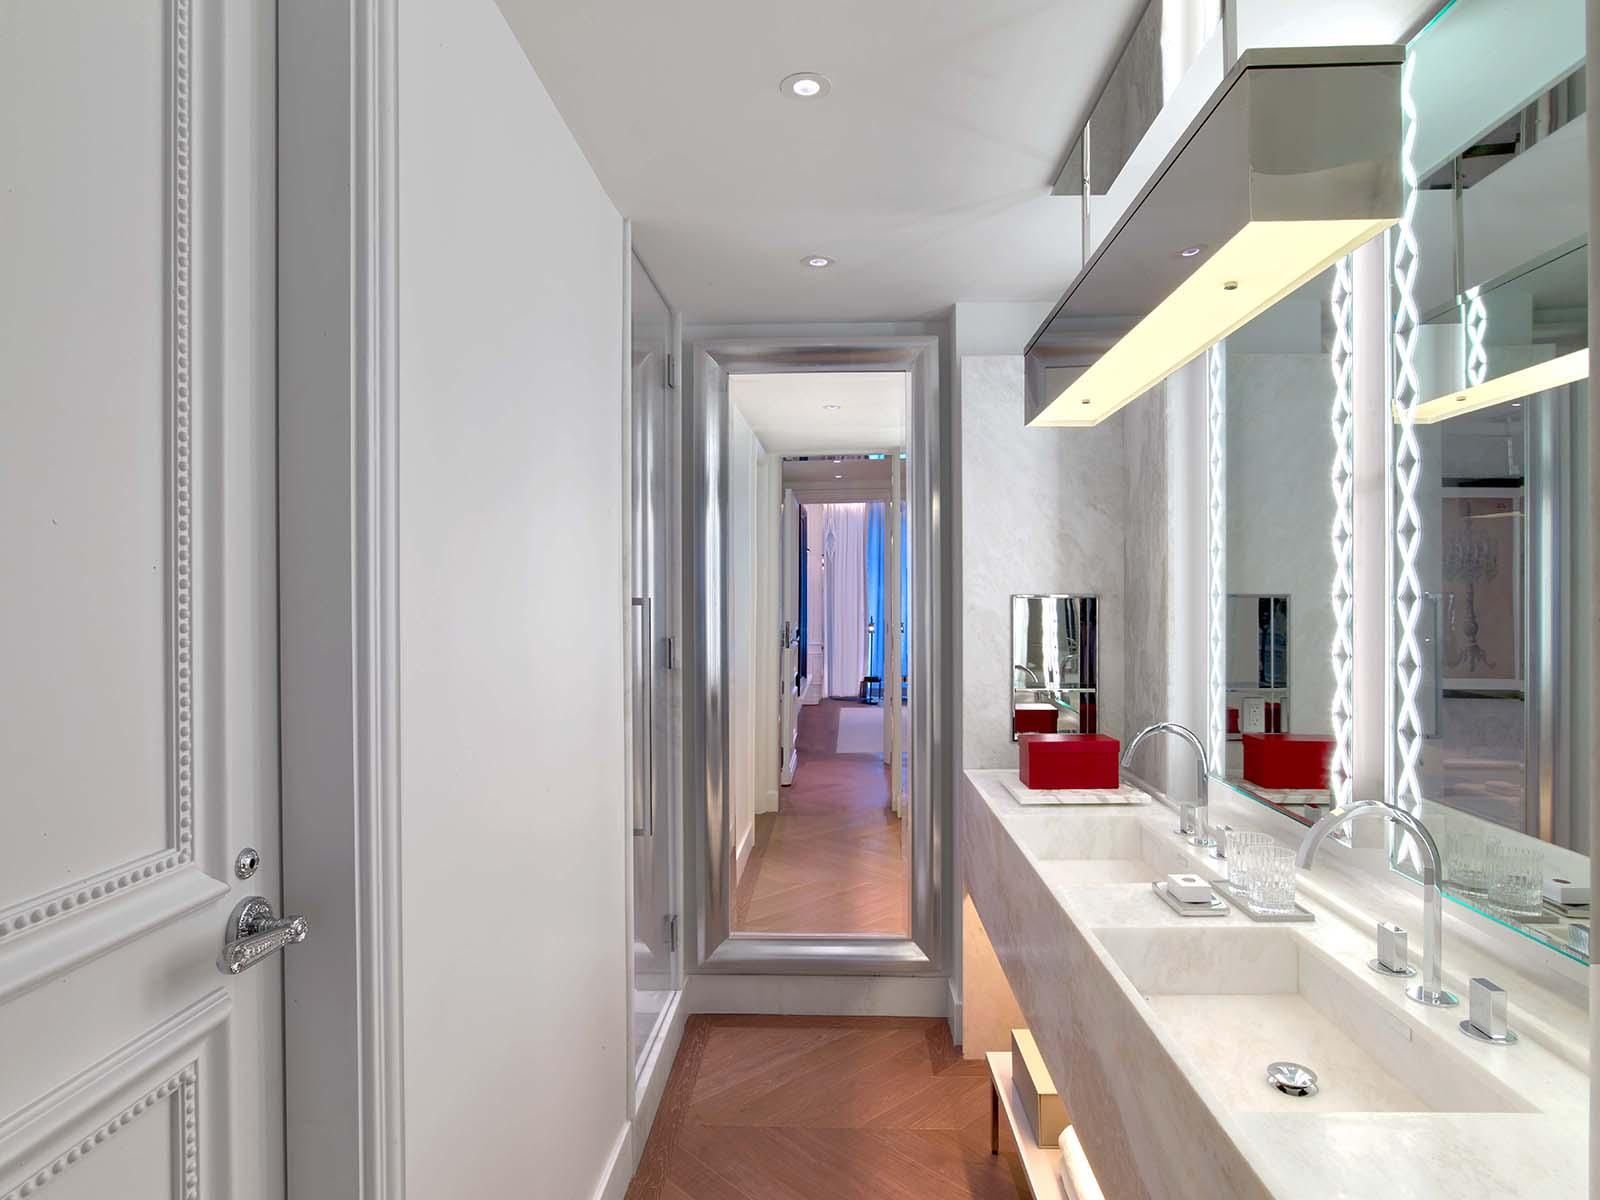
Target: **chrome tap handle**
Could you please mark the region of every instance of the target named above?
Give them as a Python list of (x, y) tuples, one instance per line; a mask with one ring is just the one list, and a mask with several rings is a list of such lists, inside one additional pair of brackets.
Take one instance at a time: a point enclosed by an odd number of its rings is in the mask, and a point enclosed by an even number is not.
[(253, 896), (240, 901), (229, 918), (228, 935), (217, 961), (218, 968), (223, 974), (236, 976), (272, 954), (306, 939), (309, 932), (308, 922), (304, 916), (275, 917), (270, 902), (263, 897)]

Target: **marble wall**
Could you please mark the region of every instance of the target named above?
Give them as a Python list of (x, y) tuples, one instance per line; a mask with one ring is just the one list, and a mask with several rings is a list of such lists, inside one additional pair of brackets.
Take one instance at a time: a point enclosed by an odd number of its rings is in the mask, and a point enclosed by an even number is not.
[[(1172, 715), (1170, 699), (1170, 631), (1168, 418), (1165, 387), (1156, 389), (1126, 407), (1110, 424), (1118, 426), (1123, 444), (1124, 472), (1121, 482), (1125, 527), (1121, 540), (1126, 641), (1124, 714), (1127, 734)], [(1157, 790), (1166, 791), (1167, 739), (1142, 745), (1131, 765), (1131, 771)]]
[[(1131, 541), (1126, 519), (1131, 494), (1150, 486), (1150, 477), (1131, 487), (1121, 417), (1090, 430), (1028, 429), (1023, 424), (1023, 358), (1010, 356), (964, 356), (960, 362), (960, 506), (961, 510), (962, 764), (967, 768), (1016, 766), (1017, 757), (1010, 735), (1010, 597), (1019, 593), (1090, 593), (1100, 597), (1100, 729), (1120, 737), (1127, 733), (1125, 634), (1132, 610), (1125, 594), (1125, 548)], [(1153, 529), (1165, 538), (1164, 491), (1153, 503)], [(1141, 624), (1141, 636), (1158, 656), (1165, 632), (1159, 623), (1151, 633)], [(1164, 554), (1152, 554), (1158, 575), (1164, 571)]]

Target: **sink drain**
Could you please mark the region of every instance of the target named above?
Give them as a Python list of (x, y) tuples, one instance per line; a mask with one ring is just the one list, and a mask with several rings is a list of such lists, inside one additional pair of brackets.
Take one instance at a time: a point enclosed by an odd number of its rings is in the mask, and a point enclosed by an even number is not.
[(1318, 1091), (1317, 1074), (1309, 1068), (1294, 1062), (1280, 1061), (1269, 1064), (1266, 1074), (1267, 1081), (1277, 1090), (1287, 1095), (1298, 1097), (1309, 1097)]

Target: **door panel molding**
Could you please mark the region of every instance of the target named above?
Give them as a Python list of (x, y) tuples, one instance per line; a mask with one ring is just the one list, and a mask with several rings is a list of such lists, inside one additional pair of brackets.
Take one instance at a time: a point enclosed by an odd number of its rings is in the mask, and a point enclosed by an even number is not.
[(204, 1065), (203, 1042), (226, 1024), (233, 1010), (230, 994), (219, 987), (182, 1012), (131, 1041), (0, 1125), (0, 1200), (15, 1200), (36, 1194), (112, 1140), (122, 1130), (156, 1110), (165, 1110), (173, 1125), (178, 1155), (172, 1194), (185, 1200), (199, 1200), (201, 1135), (198, 1120), (198, 1092)]
[(76, 911), (115, 896), (193, 861), (194, 854), (194, 670), (191, 292), (191, 75), (190, 0), (165, 0), (167, 35), (164, 90), (168, 107), (165, 148), (168, 228), (165, 232), (167, 294), (167, 425), (165, 481), (168, 634), (166, 679), (160, 682), (167, 699), (167, 835), (161, 848), (32, 895), (0, 903), (0, 948), (20, 933), (33, 932)]

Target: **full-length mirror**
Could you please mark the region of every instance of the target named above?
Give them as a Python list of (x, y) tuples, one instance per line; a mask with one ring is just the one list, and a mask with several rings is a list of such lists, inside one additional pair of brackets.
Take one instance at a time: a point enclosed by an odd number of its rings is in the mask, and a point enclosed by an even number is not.
[[(1410, 46), (1412, 222), (1399, 231), (1396, 249), (1392, 573), (1395, 583), (1393, 800), (1421, 814), (1441, 847), (1446, 888), (1457, 900), (1581, 960), (1587, 958), (1589, 786), (1585, 743), (1576, 736), (1591, 655), (1586, 632), (1592, 607), (1585, 547), (1588, 271), (1582, 4), (1567, 0), (1456, 0)], [(1394, 855), (1400, 870), (1417, 869), (1403, 844)]]
[[(1336, 268), (1312, 280), (1232, 335), (1213, 354), (1212, 390), (1214, 566), (1212, 628), (1212, 769), (1234, 788), (1307, 824), (1331, 806), (1340, 738), (1335, 727), (1337, 630), (1348, 620), (1348, 562), (1342, 575), (1333, 534), (1349, 504), (1348, 470), (1349, 398), (1338, 389), (1333, 355), (1347, 353), (1348, 279)], [(1341, 577), (1347, 585), (1342, 613), (1335, 587)]]
[(1013, 742), (1022, 733), (1097, 733), (1098, 598), (1084, 595), (1013, 595), (1012, 602), (1010, 686)]

